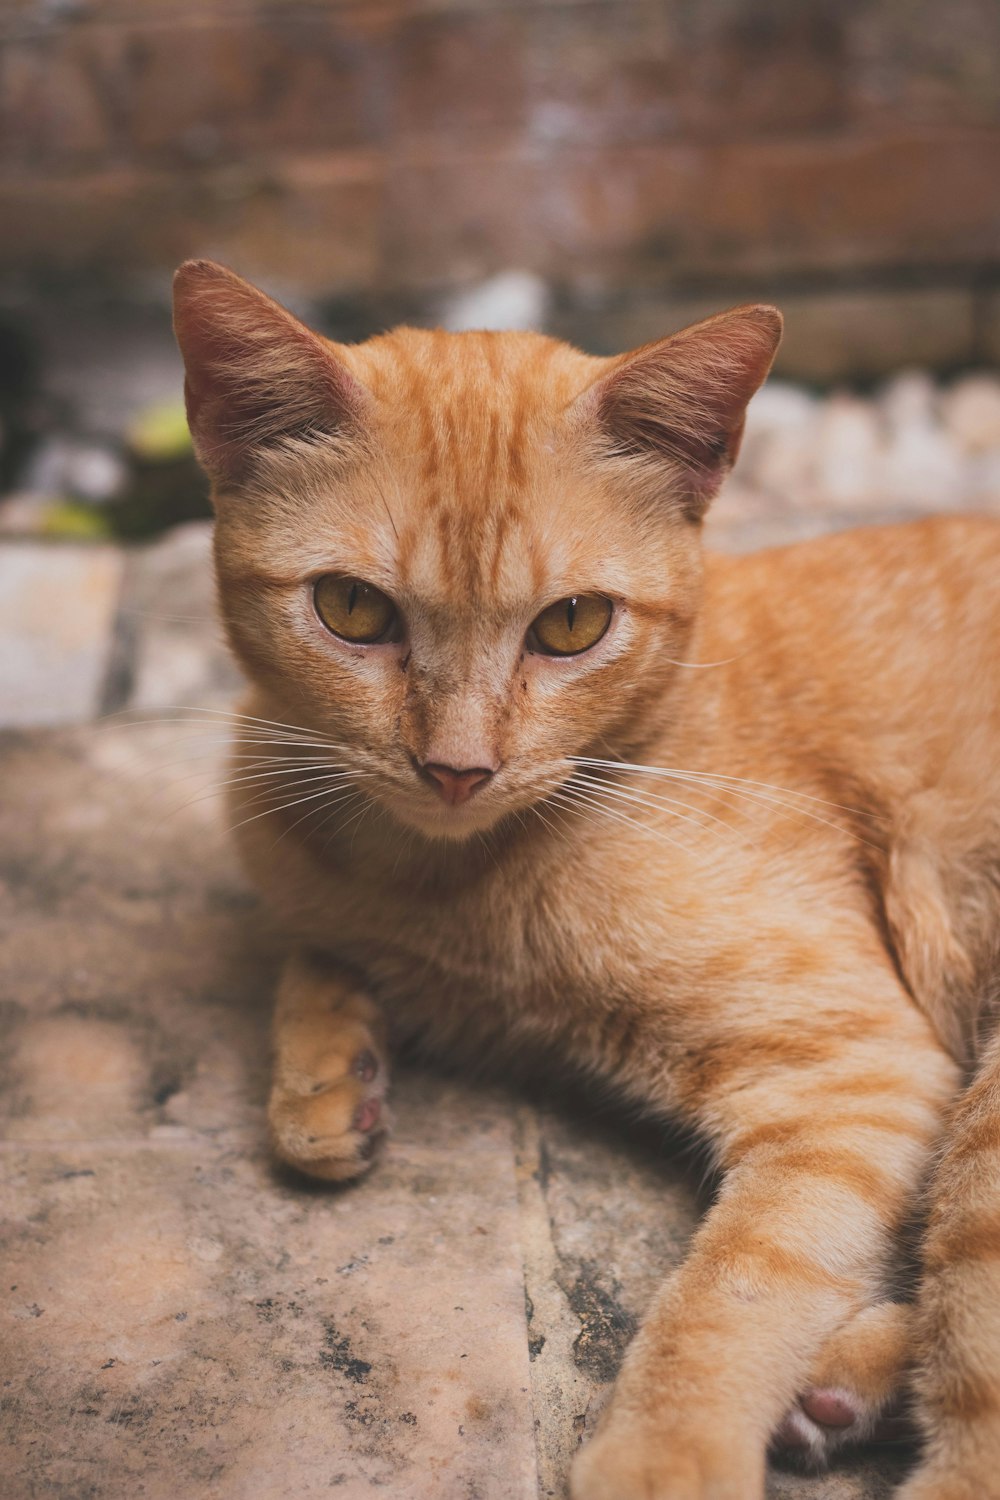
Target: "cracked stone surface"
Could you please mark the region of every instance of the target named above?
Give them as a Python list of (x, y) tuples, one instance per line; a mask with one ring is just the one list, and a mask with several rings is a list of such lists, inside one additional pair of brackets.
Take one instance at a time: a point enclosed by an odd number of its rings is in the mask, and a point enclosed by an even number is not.
[[(214, 633), (205, 530), (192, 529), (115, 563), (123, 592), (106, 610), (104, 699), (130, 712), (98, 723), (0, 735), (0, 1162), (4, 1278), (0, 1291), (0, 1460), (5, 1498), (257, 1500), (332, 1492), (349, 1500), (524, 1500), (564, 1496), (568, 1462), (605, 1402), (622, 1352), (660, 1278), (678, 1263), (699, 1213), (698, 1178), (674, 1143), (574, 1097), (468, 1083), (411, 1066), (400, 1067), (395, 1088), (396, 1134), (368, 1180), (345, 1190), (311, 1187), (273, 1169), (264, 1136), (268, 1011), (279, 946), (231, 858), (217, 790), (222, 744), (212, 724), (144, 722), (132, 710), (169, 720), (171, 704), (225, 705), (235, 679)], [(871, 1453), (819, 1479), (774, 1471), (769, 1500), (884, 1500), (904, 1460)], [(78, 717), (98, 712), (91, 694)]]

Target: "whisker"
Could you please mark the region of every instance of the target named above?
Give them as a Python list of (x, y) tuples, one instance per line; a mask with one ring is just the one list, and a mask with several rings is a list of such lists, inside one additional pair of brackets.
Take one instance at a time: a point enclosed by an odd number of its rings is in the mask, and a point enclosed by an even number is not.
[[(244, 724), (251, 724), (308, 735), (323, 734), (322, 730), (317, 730), (313, 727), (287, 723), (246, 714), (234, 709), (223, 709), (199, 705), (173, 705), (170, 711), (172, 717), (126, 719), (126, 724), (198, 722), (186, 720), (183, 716), (189, 714), (207, 716), (214, 720), (232, 721), (237, 720)], [(124, 717), (131, 711), (123, 710), (100, 721), (104, 724), (111, 724), (115, 719)], [(329, 736), (323, 737), (333, 744)], [(169, 711), (163, 710), (164, 716)]]
[[(355, 826), (350, 845), (349, 856), (353, 858), (354, 846), (360, 822), (368, 812), (372, 810), (373, 804), (366, 800), (355, 814), (334, 831), (338, 834), (342, 834), (353, 825)], [(331, 840), (327, 839), (327, 846)]]
[[(542, 813), (538, 804), (530, 804), (527, 810), (535, 814), (550, 834), (560, 838), (562, 842), (572, 847), (571, 841), (565, 830), (554, 826)], [(560, 810), (553, 805), (547, 804), (551, 812), (556, 816), (562, 817)], [(525, 822), (519, 809), (518, 816), (523, 828)]]
[[(649, 794), (632, 789), (606, 783), (583, 772), (577, 772), (574, 781), (585, 785), (599, 795), (613, 796), (657, 810), (665, 810), (672, 816), (718, 836), (717, 830), (706, 826), (703, 817), (732, 834), (733, 828), (722, 819), (708, 812), (703, 811), (684, 801), (655, 793)], [(674, 811), (675, 808), (686, 808), (686, 813)]]
[(748, 646), (745, 650), (729, 658), (711, 662), (690, 662), (680, 661), (668, 658), (661, 658), (671, 665), (682, 668), (705, 669), (719, 667), (732, 664), (744, 658), (752, 648)]
[(771, 805), (779, 807), (792, 816), (804, 818), (830, 828), (844, 836), (877, 849), (877, 845), (841, 823), (823, 817), (811, 808), (799, 805), (804, 802), (865, 817), (875, 822), (884, 822), (879, 815), (811, 795), (761, 782), (726, 775), (701, 772), (688, 772), (673, 768), (645, 766), (626, 762), (602, 761), (587, 757), (568, 757), (572, 761), (611, 768), (618, 767), (698, 787), (707, 786), (724, 795), (745, 800), (759, 807)]
[[(280, 777), (292, 771), (314, 769), (340, 769), (340, 763), (332, 762), (325, 757), (288, 757), (246, 755), (227, 757), (226, 767), (247, 775), (243, 779), (251, 779), (250, 773), (260, 770), (262, 776)], [(200, 765), (189, 771), (172, 777), (169, 784), (172, 788), (181, 782), (212, 773), (212, 766)], [(151, 770), (159, 773), (190, 764), (190, 759), (186, 757), (143, 768), (145, 772)], [(230, 784), (238, 778), (222, 778), (220, 785)], [(210, 754), (206, 753), (198, 759), (208, 759)], [(213, 755), (211, 759), (217, 762), (218, 758)]]
[[(758, 808), (773, 806), (782, 810), (788, 815), (795, 818), (806, 819), (829, 828), (843, 836), (865, 844), (876, 850), (878, 846), (842, 823), (823, 817), (811, 809), (786, 800), (783, 796), (747, 787), (738, 787), (723, 785), (713, 781), (700, 781), (681, 774), (672, 778), (696, 787), (704, 785), (714, 786), (720, 793), (747, 801)], [(812, 799), (822, 803), (823, 799)], [(850, 812), (854, 809), (843, 809)]]
[[(264, 802), (276, 803), (289, 792), (321, 780), (339, 785), (343, 781), (361, 773), (343, 772), (298, 777), (291, 779), (278, 788), (262, 787), (258, 789), (260, 794), (251, 793), (250, 801), (256, 806)], [(189, 808), (219, 795), (226, 783), (201, 791), (169, 811), (167, 816), (174, 816)], [(264, 811), (277, 811), (276, 806), (265, 807)]]
[[(317, 808), (311, 808), (283, 830), (269, 847), (273, 850), (284, 837), (308, 818), (316, 813), (324, 810), (324, 804)], [(325, 806), (338, 805), (341, 801), (349, 799), (355, 790), (354, 786), (345, 788), (338, 784), (328, 789), (332, 795), (335, 791), (338, 795), (332, 798), (332, 803), (325, 804)]]
[(496, 856), (488, 841), (488, 837), (480, 830), (475, 830), (478, 842), (490, 858), (498, 871), (502, 868), (496, 858)]
[(407, 830), (408, 837), (405, 843), (400, 843), (393, 869), (393, 879), (398, 872), (399, 865), (403, 855), (411, 849), (416, 836), (416, 830), (412, 827)]
[(654, 828), (614, 809), (609, 808), (584, 792), (573, 788), (571, 783), (567, 783), (556, 792), (550, 794), (549, 801), (561, 801), (569, 805), (581, 806), (598, 815), (636, 829), (690, 855), (692, 851), (689, 846), (674, 838), (661, 829)]
[(182, 723), (190, 725), (194, 731), (178, 744), (211, 746), (252, 745), (271, 748), (310, 749), (322, 750), (328, 754), (332, 751), (340, 750), (349, 754), (349, 747), (340, 745), (332, 740), (311, 741), (299, 738), (288, 738), (269, 733), (256, 732), (249, 734), (214, 734), (215, 730), (221, 730), (223, 726), (214, 724), (202, 727), (187, 721), (162, 721), (146, 721), (141, 725), (122, 727), (144, 727), (148, 724), (162, 725)]
[(329, 795), (330, 787), (325, 787), (320, 790), (277, 806), (267, 808), (263, 811), (242, 820), (227, 830), (230, 834), (241, 827), (264, 816), (273, 815), (292, 807)]
[[(330, 832), (323, 845), (322, 853), (325, 854), (332, 841), (341, 830), (341, 825), (339, 824)], [(327, 825), (334, 814), (331, 812), (319, 823), (314, 831), (317, 834)], [(337, 801), (340, 802), (350, 799), (351, 795), (355, 792), (356, 788), (351, 788)]]
[(365, 774), (352, 768), (332, 764), (325, 766), (311, 766), (285, 767), (269, 770), (248, 770), (240, 768), (240, 775), (224, 778), (216, 784), (220, 787), (245, 785), (251, 783), (276, 780), (287, 777), (293, 771), (297, 780), (319, 779), (323, 776), (330, 775), (341, 778)]
[(350, 748), (317, 731), (297, 730), (288, 731), (251, 722), (229, 721), (223, 718), (201, 720), (184, 717), (162, 717), (134, 719), (114, 724), (105, 718), (94, 726), (99, 733), (113, 730), (160, 728), (186, 729), (188, 741), (202, 740), (206, 743), (226, 743), (230, 740), (265, 745), (275, 744), (296, 747), (346, 751)]
[[(209, 789), (205, 795), (242, 781), (296, 777), (314, 771), (330, 771), (341, 769), (324, 758), (308, 759), (281, 757), (281, 765), (275, 764), (279, 758), (272, 756), (240, 757), (240, 764), (234, 764), (232, 757), (225, 765), (219, 766), (216, 756), (212, 758), (212, 763), (200, 765), (186, 772), (175, 768), (190, 765), (189, 758), (175, 759), (144, 770), (144, 774), (150, 769), (159, 774), (170, 772), (159, 784), (153, 787), (144, 801), (148, 803), (163, 795), (169, 795), (193, 780), (200, 779)], [(234, 775), (219, 775), (218, 771), (226, 770), (238, 773)]]
[(219, 783), (216, 789), (220, 791), (227, 786), (243, 786), (250, 800), (261, 800), (266, 794), (278, 799), (288, 790), (320, 782), (338, 785), (347, 781), (356, 779), (366, 773), (354, 771), (331, 770), (298, 775), (287, 779), (282, 783), (263, 785), (245, 785), (239, 780)]
[(704, 780), (709, 783), (733, 783), (745, 788), (760, 788), (766, 791), (800, 799), (838, 810), (870, 818), (876, 821), (885, 821), (878, 815), (869, 811), (769, 783), (718, 773), (684, 770), (680, 768), (649, 766), (641, 764), (587, 757), (569, 756), (569, 760), (574, 763), (612, 769), (622, 769), (671, 778), (684, 779), (693, 781)]

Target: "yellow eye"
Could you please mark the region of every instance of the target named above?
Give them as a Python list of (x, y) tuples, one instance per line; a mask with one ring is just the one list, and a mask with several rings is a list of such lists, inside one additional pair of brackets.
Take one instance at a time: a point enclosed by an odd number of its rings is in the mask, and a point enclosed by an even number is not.
[(324, 624), (332, 633), (350, 642), (369, 644), (393, 637), (398, 618), (396, 608), (388, 597), (372, 585), (359, 578), (326, 575), (318, 579), (314, 587), (314, 600), (317, 613)]
[(534, 620), (529, 633), (529, 641), (533, 648), (546, 654), (564, 656), (577, 654), (595, 645), (606, 633), (612, 617), (612, 603), (607, 599), (593, 594), (562, 599), (548, 607)]

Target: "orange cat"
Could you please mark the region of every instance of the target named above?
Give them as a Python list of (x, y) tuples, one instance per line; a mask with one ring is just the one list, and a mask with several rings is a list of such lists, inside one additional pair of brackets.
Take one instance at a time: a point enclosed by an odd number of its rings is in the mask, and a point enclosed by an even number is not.
[[(456, 1057), (536, 1055), (604, 1080), (655, 1117), (685, 1119), (711, 1142), (722, 1185), (684, 1263), (651, 1306), (597, 1433), (573, 1466), (574, 1500), (758, 1500), (768, 1447), (775, 1434), (820, 1456), (869, 1430), (913, 1360), (926, 1449), (905, 1500), (983, 1500), (1000, 1495), (1000, 1047), (988, 1027), (1000, 964), (1000, 525), (972, 518), (855, 533), (737, 560), (702, 556), (699, 521), (737, 452), (747, 401), (766, 374), (781, 333), (771, 307), (741, 307), (618, 359), (594, 359), (541, 335), (397, 331), (351, 348), (325, 342), (240, 278), (206, 261), (178, 272), (175, 307), (193, 436), (214, 485), (219, 596), (232, 645), (255, 685), (235, 745), (235, 810), (247, 864), (294, 945), (278, 992), (271, 1125), (279, 1156), (328, 1180), (361, 1174), (387, 1125), (385, 1027)], [(897, 1239), (929, 1177), (929, 1223), (915, 1324), (891, 1298)], [(961, 1066), (979, 1054), (978, 1070), (963, 1093)]]

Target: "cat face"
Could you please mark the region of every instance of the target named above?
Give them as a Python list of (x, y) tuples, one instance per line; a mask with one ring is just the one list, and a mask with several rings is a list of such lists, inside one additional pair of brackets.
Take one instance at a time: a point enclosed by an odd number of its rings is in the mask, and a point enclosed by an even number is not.
[(230, 638), (249, 675), (281, 709), (274, 717), (308, 726), (334, 739), (358, 789), (428, 837), (464, 838), (538, 802), (568, 777), (568, 755), (633, 753), (668, 709), (672, 662), (683, 660), (698, 606), (700, 571), (698, 520), (737, 450), (745, 403), (769, 366), (781, 324), (771, 309), (743, 309), (621, 360), (597, 360), (540, 335), (399, 330), (356, 347), (334, 346), (318, 338), (246, 283), (210, 263), (193, 263), (178, 272), (176, 326), (186, 365), (189, 418), (199, 455), (214, 481), (219, 595)]

